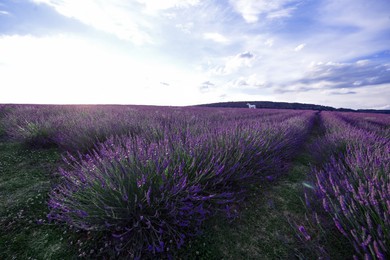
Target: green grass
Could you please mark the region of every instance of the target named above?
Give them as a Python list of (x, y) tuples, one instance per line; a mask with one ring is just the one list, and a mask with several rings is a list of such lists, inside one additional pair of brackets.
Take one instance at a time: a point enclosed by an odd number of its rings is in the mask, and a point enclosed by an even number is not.
[(65, 228), (47, 223), (46, 216), (48, 209), (46, 204), (48, 192), (51, 186), (52, 173), (55, 172), (60, 156), (57, 150), (52, 149), (44, 150), (28, 150), (23, 146), (19, 144), (11, 142), (0, 142), (0, 259), (64, 259), (68, 257), (71, 250), (68, 246), (69, 237)]

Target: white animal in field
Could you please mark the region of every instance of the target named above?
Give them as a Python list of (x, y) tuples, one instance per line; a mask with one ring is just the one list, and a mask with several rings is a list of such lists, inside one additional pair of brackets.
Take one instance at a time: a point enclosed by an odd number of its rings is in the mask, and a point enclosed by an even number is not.
[(247, 107), (250, 109), (256, 109), (256, 105), (253, 105), (249, 103), (245, 104), (249, 106)]

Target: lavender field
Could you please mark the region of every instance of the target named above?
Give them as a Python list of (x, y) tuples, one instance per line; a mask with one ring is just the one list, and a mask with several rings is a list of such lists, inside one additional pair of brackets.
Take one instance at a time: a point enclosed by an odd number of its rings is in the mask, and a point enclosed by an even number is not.
[[(60, 258), (139, 259), (214, 259), (261, 258), (265, 259), (288, 258), (324, 258), (389, 259), (390, 252), (390, 115), (301, 110), (140, 106), (106, 106), (0, 105), (0, 259), (56, 259)], [(229, 243), (239, 245), (239, 249), (232, 247)], [(270, 214), (278, 217), (272, 222)], [(229, 227), (218, 228), (223, 223)], [(244, 230), (256, 230), (254, 234)]]

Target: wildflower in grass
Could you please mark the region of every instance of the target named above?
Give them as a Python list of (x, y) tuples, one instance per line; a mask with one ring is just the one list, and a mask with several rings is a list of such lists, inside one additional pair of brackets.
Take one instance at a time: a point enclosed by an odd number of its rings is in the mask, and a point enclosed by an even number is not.
[(304, 226), (302, 226), (302, 225), (298, 227), (298, 229), (303, 236), (306, 240), (310, 240), (311, 238), (311, 237), (307, 232)]

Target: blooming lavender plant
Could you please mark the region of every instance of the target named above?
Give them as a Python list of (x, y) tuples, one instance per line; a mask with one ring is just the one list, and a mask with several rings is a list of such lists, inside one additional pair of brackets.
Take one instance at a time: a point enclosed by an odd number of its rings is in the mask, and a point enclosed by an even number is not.
[(48, 218), (66, 222), (78, 229), (102, 232), (112, 234), (112, 239), (118, 252), (137, 255), (147, 251), (155, 253), (165, 251), (167, 242), (173, 240), (178, 248), (182, 245), (186, 236), (196, 233), (201, 223), (208, 212), (204, 207), (204, 198), (199, 194), (200, 188), (196, 183), (189, 182), (184, 165), (186, 161), (182, 160), (175, 164), (170, 161), (174, 159), (166, 143), (147, 143), (141, 138), (115, 138), (101, 144), (92, 154), (83, 156), (78, 160), (69, 154), (65, 159), (71, 170), (60, 169), (62, 183), (52, 192), (49, 204), (51, 211)]
[[(356, 254), (367, 258), (384, 259), (390, 255), (389, 239), (390, 229), (390, 180), (389, 176), (390, 170), (390, 144), (389, 139), (355, 126), (350, 123), (346, 123), (343, 118), (331, 113), (325, 113), (324, 116), (327, 132), (324, 138), (326, 142), (326, 147), (331, 149), (330, 158), (322, 167), (313, 169), (313, 174), (316, 179), (316, 197), (322, 201), (323, 209), (333, 220), (335, 226), (340, 233), (348, 239), (355, 249)], [(315, 144), (319, 152), (322, 146)], [(336, 149), (341, 145), (343, 149)]]

